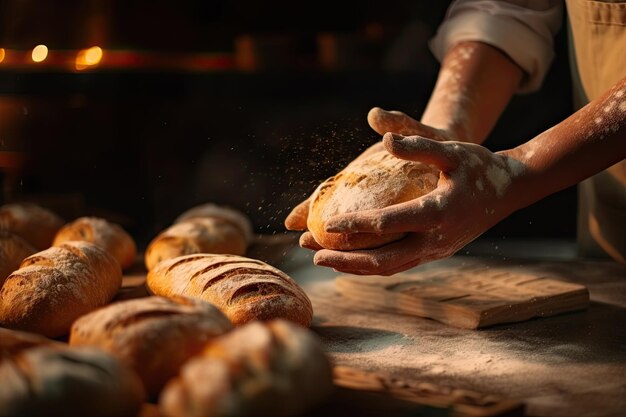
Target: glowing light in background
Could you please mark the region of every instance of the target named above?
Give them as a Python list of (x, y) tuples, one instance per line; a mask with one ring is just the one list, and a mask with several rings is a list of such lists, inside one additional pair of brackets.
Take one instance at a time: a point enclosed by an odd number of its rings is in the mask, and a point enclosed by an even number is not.
[(45, 60), (47, 58), (48, 54), (48, 49), (46, 45), (38, 45), (33, 48), (33, 50), (31, 56), (33, 61), (36, 62), (41, 62)]
[(80, 70), (97, 65), (101, 60), (103, 56), (103, 52), (101, 48), (97, 46), (93, 46), (93, 47), (79, 51), (76, 58), (76, 69)]
[(6, 53), (4, 48), (0, 48), (0, 63), (4, 61)]

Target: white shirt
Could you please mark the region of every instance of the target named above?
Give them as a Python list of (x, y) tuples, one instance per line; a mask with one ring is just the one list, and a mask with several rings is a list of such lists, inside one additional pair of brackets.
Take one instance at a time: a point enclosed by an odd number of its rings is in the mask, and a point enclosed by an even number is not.
[(553, 46), (553, 37), (558, 31), (562, 23), (563, 9), (563, 2), (556, 0), (456, 0), (449, 7), (444, 20), (439, 27), (435, 36), (429, 43), (432, 53), (441, 61), (449, 48), (462, 41), (478, 41), (494, 46), (506, 54), (523, 69), (526, 75), (519, 87), (518, 92), (525, 93), (539, 89), (554, 57)]

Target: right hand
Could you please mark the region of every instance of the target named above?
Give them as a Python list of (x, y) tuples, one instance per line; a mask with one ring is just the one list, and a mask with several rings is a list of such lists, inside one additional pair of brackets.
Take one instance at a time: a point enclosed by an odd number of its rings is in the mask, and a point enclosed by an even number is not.
[[(367, 116), (368, 123), (372, 129), (382, 136), (386, 133), (390, 132), (407, 136), (418, 135), (427, 138), (439, 141), (457, 140), (446, 132), (442, 130), (425, 125), (402, 112), (396, 111), (387, 111), (375, 106), (369, 112)], [(285, 225), (288, 230), (293, 230), (302, 231), (307, 229), (307, 223), (309, 207), (309, 198), (295, 206), (285, 220)], [(359, 160), (379, 151), (386, 150), (381, 140), (367, 149), (352, 162)]]

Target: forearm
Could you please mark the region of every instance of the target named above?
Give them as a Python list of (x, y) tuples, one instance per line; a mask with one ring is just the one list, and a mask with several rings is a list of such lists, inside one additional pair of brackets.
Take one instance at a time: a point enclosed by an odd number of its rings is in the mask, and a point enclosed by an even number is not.
[(521, 162), (525, 168), (522, 175), (515, 181), (510, 194), (518, 200), (514, 204), (520, 207), (530, 204), (548, 195), (575, 184), (626, 158), (626, 77), (610, 90), (559, 124), (528, 142), (512, 150), (502, 153)]
[(421, 119), (421, 123), (449, 132), (459, 140), (477, 143), (482, 143), (490, 132), (519, 85), (523, 75), (522, 70), (501, 51), (482, 42), (462, 42), (451, 48), (447, 53), (443, 61), (435, 87)]

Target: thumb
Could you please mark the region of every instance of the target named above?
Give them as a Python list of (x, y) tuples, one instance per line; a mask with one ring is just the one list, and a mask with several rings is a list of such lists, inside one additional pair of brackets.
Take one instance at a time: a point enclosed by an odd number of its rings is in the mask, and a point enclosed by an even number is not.
[(389, 131), (403, 135), (418, 135), (438, 140), (448, 140), (439, 131), (424, 124), (399, 111), (388, 111), (378, 107), (374, 107), (369, 112), (367, 116), (368, 123), (373, 130), (382, 135)]
[(440, 142), (418, 136), (404, 136), (388, 132), (383, 135), (383, 143), (388, 152), (401, 159), (426, 163), (434, 166), (445, 173), (452, 171), (459, 165), (459, 158), (455, 150), (458, 145), (453, 142)]
[(306, 230), (307, 226), (308, 213), (310, 200), (306, 198), (306, 200), (297, 205), (290, 213), (285, 220), (285, 226), (287, 230)]

